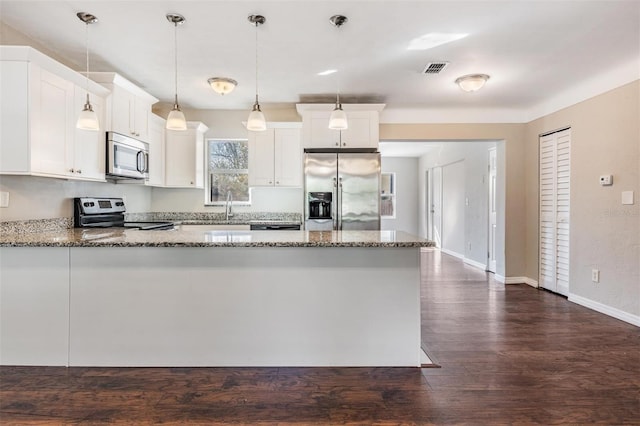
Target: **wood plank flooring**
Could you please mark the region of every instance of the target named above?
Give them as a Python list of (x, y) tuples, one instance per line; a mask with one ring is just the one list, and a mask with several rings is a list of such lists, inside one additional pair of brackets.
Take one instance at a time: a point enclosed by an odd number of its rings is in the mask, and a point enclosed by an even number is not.
[(422, 338), (425, 349), (442, 368), (97, 368), (0, 367), (0, 423), (4, 425), (48, 424), (309, 424), (321, 425), (348, 424), (379, 425), (414, 424), (640, 424), (640, 329), (571, 303), (559, 296), (524, 285), (502, 286), (484, 273), (438, 251), (423, 252), (422, 291)]

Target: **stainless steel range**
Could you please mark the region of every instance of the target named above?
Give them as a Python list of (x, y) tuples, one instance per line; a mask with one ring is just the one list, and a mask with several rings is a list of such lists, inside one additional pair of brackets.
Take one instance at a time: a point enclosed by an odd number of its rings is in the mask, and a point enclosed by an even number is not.
[(126, 222), (124, 213), (126, 212), (125, 202), (122, 198), (74, 197), (74, 226), (77, 228), (93, 228), (120, 227), (144, 230), (168, 230), (175, 229), (173, 222), (165, 221), (133, 222)]

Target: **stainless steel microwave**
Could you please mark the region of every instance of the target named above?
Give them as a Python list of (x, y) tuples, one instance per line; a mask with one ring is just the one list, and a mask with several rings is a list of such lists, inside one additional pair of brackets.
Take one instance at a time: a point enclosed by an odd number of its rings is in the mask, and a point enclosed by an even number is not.
[(149, 151), (148, 144), (133, 138), (114, 132), (106, 132), (107, 141), (106, 146), (106, 174), (108, 179), (139, 179), (144, 180), (148, 179), (149, 173)]

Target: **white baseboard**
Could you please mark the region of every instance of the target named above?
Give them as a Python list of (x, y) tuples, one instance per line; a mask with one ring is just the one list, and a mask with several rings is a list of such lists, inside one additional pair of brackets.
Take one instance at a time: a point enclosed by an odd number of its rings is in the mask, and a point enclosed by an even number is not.
[(441, 252), (452, 256), (460, 259), (464, 260), (464, 255), (458, 253), (447, 249), (441, 248), (440, 249)]
[(537, 281), (527, 277), (504, 277), (496, 275), (495, 279), (505, 284), (526, 284), (536, 288), (540, 287), (539, 286)]
[(570, 292), (568, 299), (569, 301), (583, 306), (593, 310), (607, 315), (636, 326), (640, 328), (640, 316), (634, 315), (595, 301), (577, 295)]
[(482, 271), (486, 271), (487, 269), (487, 265), (465, 257), (463, 260), (464, 263), (477, 268), (481, 269)]

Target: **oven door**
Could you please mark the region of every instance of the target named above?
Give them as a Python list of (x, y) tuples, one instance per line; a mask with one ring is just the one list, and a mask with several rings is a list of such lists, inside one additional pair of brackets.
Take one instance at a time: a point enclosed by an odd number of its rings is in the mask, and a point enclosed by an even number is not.
[(107, 173), (109, 177), (114, 178), (143, 179), (148, 179), (148, 167), (149, 163), (148, 156), (148, 144), (113, 132), (107, 132)]

